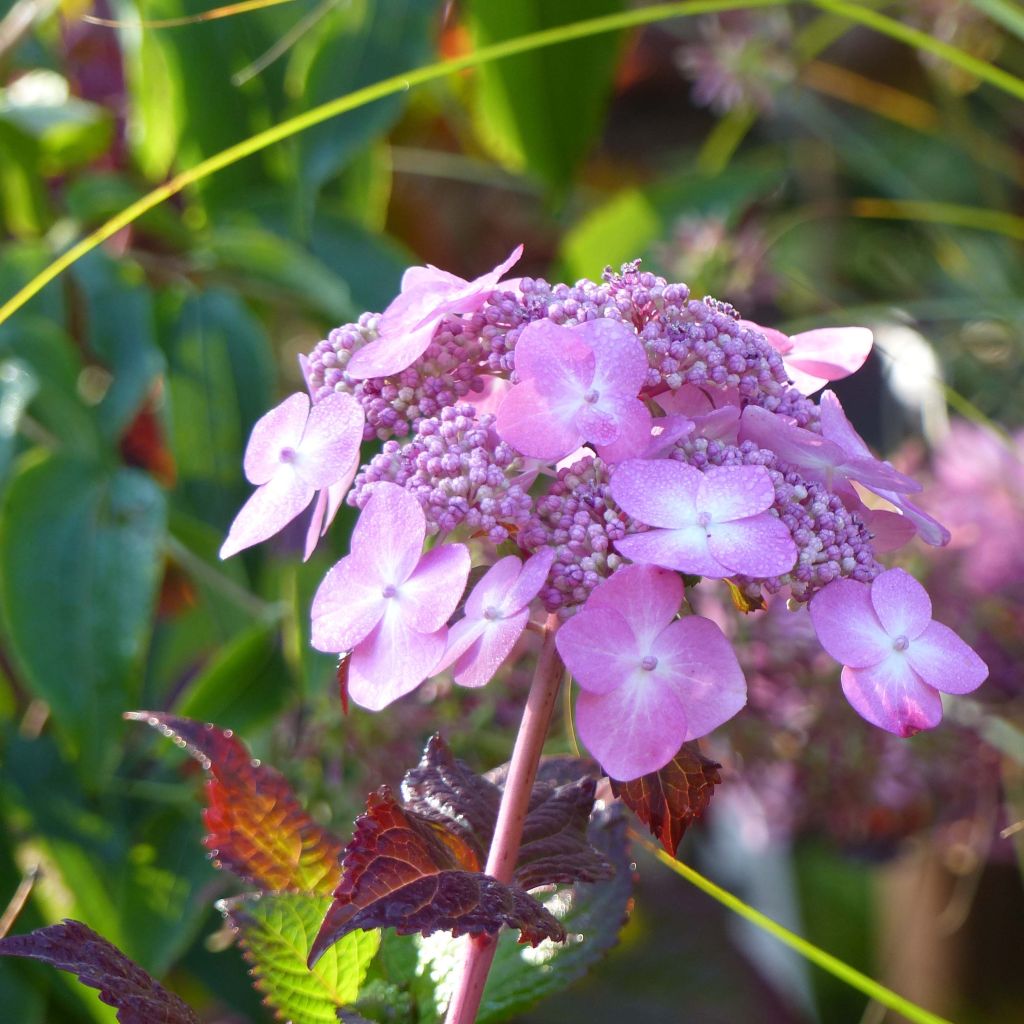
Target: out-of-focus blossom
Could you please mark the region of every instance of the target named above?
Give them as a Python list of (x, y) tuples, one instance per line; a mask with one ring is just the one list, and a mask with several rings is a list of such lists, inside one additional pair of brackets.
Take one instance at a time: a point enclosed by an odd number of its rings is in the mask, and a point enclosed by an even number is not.
[(346, 492), (356, 472), (364, 419), (361, 407), (350, 395), (336, 394), (310, 408), (310, 400), (305, 394), (295, 394), (266, 414), (255, 424), (245, 453), (244, 466), (246, 478), (258, 488), (238, 513), (220, 550), (220, 557), (224, 559), (277, 533), (308, 506), (319, 490), (320, 494), (307, 541), (307, 557), (315, 544), (330, 501), (329, 492), (332, 487), (335, 499)]
[(736, 714), (746, 701), (746, 686), (733, 650), (717, 625), (697, 615), (676, 619), (684, 594), (679, 575), (651, 566), (629, 566), (594, 590), (584, 608), (555, 634), (558, 651), (582, 689), (576, 708), (576, 724), (581, 740), (613, 778), (627, 781), (663, 767), (686, 741), (703, 736)]
[(819, 640), (830, 655), (843, 664), (842, 685), (847, 699), (865, 719), (899, 736), (909, 736), (938, 724), (943, 714), (939, 693), (965, 694), (979, 688), (989, 671), (975, 652), (949, 628), (932, 620), (932, 605), (922, 585), (900, 568), (884, 571), (869, 586), (848, 580), (837, 580), (819, 592), (810, 602), (810, 614)]
[(378, 483), (362, 512), (351, 537), (350, 553), (331, 569), (316, 592), (312, 609), (312, 645), (321, 652), (350, 653), (348, 693), (356, 703), (376, 711), (412, 690), (431, 674), (446, 649), (447, 621), (462, 595), (470, 567), (470, 555), (464, 544), (442, 544), (423, 554), (427, 523), (417, 499), (395, 484)]

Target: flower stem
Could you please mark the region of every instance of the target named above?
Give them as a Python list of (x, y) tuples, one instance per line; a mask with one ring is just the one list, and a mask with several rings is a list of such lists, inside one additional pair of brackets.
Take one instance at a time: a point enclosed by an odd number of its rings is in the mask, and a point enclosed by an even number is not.
[[(544, 742), (547, 735), (564, 668), (555, 646), (555, 635), (559, 622), (557, 616), (549, 615), (543, 631), (543, 642), (512, 756), (485, 869), (486, 873), (506, 884), (512, 880), (529, 803)], [(497, 936), (469, 936), (467, 940), (462, 972), (448, 1008), (446, 1024), (474, 1024), (497, 944)]]

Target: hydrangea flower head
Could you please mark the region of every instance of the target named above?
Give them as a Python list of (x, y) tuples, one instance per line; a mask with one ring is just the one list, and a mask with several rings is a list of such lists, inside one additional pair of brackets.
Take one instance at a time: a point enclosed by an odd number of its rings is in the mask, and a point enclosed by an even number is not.
[(618, 466), (611, 479), (611, 495), (630, 516), (654, 529), (624, 537), (616, 542), (617, 550), (631, 560), (713, 578), (723, 578), (739, 574), (760, 577), (779, 576), (794, 567), (798, 550), (785, 524), (767, 511), (775, 500), (775, 492), (769, 473), (761, 466), (712, 466), (703, 472), (683, 462), (664, 460), (630, 460)]
[(377, 326), (378, 338), (354, 354), (347, 367), (347, 371), (353, 379), (385, 377), (405, 370), (427, 350), (436, 330), (446, 315), (453, 313), (470, 313), (480, 308), (503, 276), (521, 257), (524, 248), (521, 244), (497, 267), (472, 281), (468, 281), (430, 265), (410, 268), (403, 276), (400, 294), (381, 315)]
[(307, 542), (307, 557), (315, 544), (328, 504), (327, 492), (332, 488), (338, 504), (355, 476), (364, 424), (364, 414), (358, 402), (347, 394), (334, 394), (310, 408), (310, 399), (304, 394), (294, 394), (264, 415), (254, 426), (245, 452), (244, 467), (246, 478), (258, 488), (238, 513), (220, 550), (220, 557), (224, 559), (277, 533), (310, 505), (317, 491), (321, 492)]
[(446, 650), (447, 622), (463, 593), (470, 566), (470, 554), (463, 544), (444, 544), (422, 554), (427, 522), (417, 499), (396, 484), (377, 483), (352, 533), (350, 552), (329, 571), (315, 595), (312, 610), (312, 645), (320, 651), (351, 654), (349, 670), (349, 694), (356, 703), (376, 711), (415, 688), (431, 673)]
[(466, 687), (479, 687), (486, 684), (509, 655), (529, 621), (529, 606), (543, 585), (554, 560), (554, 548), (543, 548), (523, 564), (515, 555), (506, 556), (495, 563), (480, 580), (467, 598), (464, 617), (449, 629), (447, 650), (434, 672), (439, 672), (453, 665), (455, 682)]
[(660, 769), (677, 753), (683, 742), (701, 737), (736, 714), (746, 702), (745, 680), (733, 650), (717, 625), (696, 615), (676, 619), (685, 592), (679, 575), (653, 566), (627, 566), (594, 590), (583, 609), (555, 634), (558, 651), (582, 689), (576, 708), (576, 724), (581, 740), (613, 778), (626, 781)]
[(904, 570), (896, 568), (882, 573), (869, 585), (843, 579), (832, 582), (810, 600), (810, 615), (819, 640), (826, 651), (844, 666), (841, 679), (845, 695), (857, 712), (868, 721), (897, 735), (909, 736), (938, 724), (943, 713), (939, 693), (965, 694), (979, 687), (989, 673), (986, 665), (965, 642), (946, 626), (931, 620), (932, 606), (925, 589)]
[(571, 328), (562, 327), (545, 318), (525, 327), (515, 348), (515, 368), (518, 379), (498, 409), (497, 429), (501, 437), (527, 456), (552, 461), (560, 459), (590, 441), (604, 459), (614, 461), (643, 453), (651, 439), (651, 415), (637, 396), (648, 375), (648, 359), (634, 329), (614, 319), (588, 321)]
[(762, 333), (783, 358), (783, 364), (795, 387), (804, 395), (813, 395), (828, 382), (845, 378), (860, 369), (870, 353), (873, 343), (873, 334), (868, 328), (859, 327), (821, 328), (788, 336), (777, 330), (743, 320), (741, 324)]

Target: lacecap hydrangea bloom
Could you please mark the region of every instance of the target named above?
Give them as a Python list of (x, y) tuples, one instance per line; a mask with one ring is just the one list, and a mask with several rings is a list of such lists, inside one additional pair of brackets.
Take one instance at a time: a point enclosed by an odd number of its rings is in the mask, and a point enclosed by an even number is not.
[[(690, 587), (725, 587), (746, 610), (778, 595), (797, 609), (808, 603), (824, 648), (844, 663), (843, 689), (856, 710), (876, 725), (903, 734), (938, 723), (938, 690), (965, 693), (980, 684), (986, 672), (976, 654), (925, 618), (920, 588), (888, 573), (876, 556), (917, 536), (929, 544), (945, 543), (949, 533), (906, 498), (920, 486), (870, 452), (829, 390), (817, 403), (808, 394), (861, 366), (871, 346), (866, 328), (825, 328), (791, 337), (743, 320), (732, 306), (641, 270), (637, 262), (570, 286), (527, 277), (501, 282), (522, 253), (518, 248), (493, 270), (471, 282), (431, 267), (410, 269), (392, 306), (334, 330), (301, 361), (314, 410), (357, 408), (326, 446), (338, 457), (316, 454), (298, 482), (275, 483), (298, 464), (288, 452), (305, 452), (297, 401), (287, 428), (259, 424), (252, 440), (262, 460), (252, 482), (284, 489), (293, 515), (320, 490), (309, 532), (317, 537), (342, 499), (361, 510), (349, 554), (330, 570), (313, 603), (313, 644), (349, 659), (349, 693), (356, 703), (377, 710), (449, 668), (457, 684), (480, 687), (496, 676), (535, 615), (560, 624), (557, 648), (581, 689), (577, 710), (580, 736), (610, 774), (628, 779), (663, 767), (681, 745), (716, 728), (744, 706), (745, 684), (735, 656), (718, 626), (689, 612)], [(357, 470), (349, 464), (359, 439), (383, 445)], [(265, 537), (283, 524), (283, 512), (258, 531)], [(934, 664), (938, 649), (949, 664), (940, 679)], [(482, 578), (465, 594), (471, 563)]]

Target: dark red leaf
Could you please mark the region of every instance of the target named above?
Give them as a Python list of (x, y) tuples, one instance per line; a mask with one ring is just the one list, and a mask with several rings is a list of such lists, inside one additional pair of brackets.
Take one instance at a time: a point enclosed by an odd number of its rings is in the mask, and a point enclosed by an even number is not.
[(66, 920), (61, 923), (42, 928), (27, 934), (10, 936), (0, 940), (0, 954), (35, 959), (78, 976), (81, 982), (98, 990), (101, 1001), (116, 1008), (118, 1020), (124, 1024), (199, 1024), (199, 1018), (180, 998), (169, 992), (115, 946), (78, 921)]
[(535, 945), (547, 937), (562, 942), (566, 933), (554, 917), (518, 886), (506, 886), (481, 871), (477, 852), (457, 834), (447, 831), (443, 825), (402, 809), (388, 787), (382, 787), (368, 799), (367, 811), (357, 819), (355, 835), (344, 852), (342, 878), (310, 953), (312, 965), (329, 946), (354, 929), (392, 927), (401, 934), (449, 931), (453, 934), (496, 934), (503, 925), (520, 929), (520, 940)]
[(246, 747), (228, 730), (170, 715), (147, 712), (131, 712), (126, 718), (146, 722), (187, 749), (209, 775), (206, 791), (208, 805), (202, 815), (209, 834), (203, 841), (213, 854), (217, 866), (226, 868), (265, 890), (330, 893), (339, 879), (342, 844), (339, 839), (313, 821), (300, 805), (287, 781), (276, 770), (252, 759)]
[(164, 487), (172, 488), (176, 481), (176, 467), (174, 459), (166, 440), (163, 425), (156, 408), (155, 402), (157, 395), (148, 398), (126, 429), (120, 440), (121, 455), (126, 464), (146, 470)]
[(702, 755), (695, 743), (686, 743), (667, 765), (658, 771), (627, 782), (610, 779), (613, 792), (625, 802), (650, 829), (670, 854), (674, 857), (684, 833), (691, 823), (704, 812), (712, 797), (715, 785), (721, 782), (719, 773), (720, 765)]

